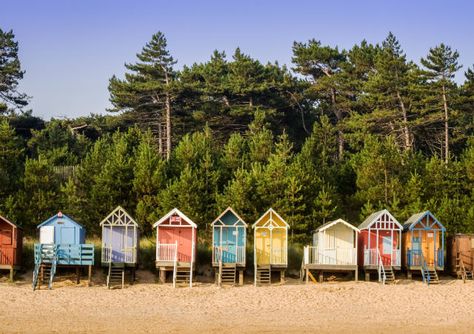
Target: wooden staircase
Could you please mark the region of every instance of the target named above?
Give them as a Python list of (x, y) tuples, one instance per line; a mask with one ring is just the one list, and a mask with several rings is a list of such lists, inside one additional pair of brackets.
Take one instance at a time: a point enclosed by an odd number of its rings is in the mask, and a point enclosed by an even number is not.
[(467, 270), (467, 269), (464, 264), (459, 253), (458, 252), (456, 259), (456, 271), (458, 279), (462, 279), (464, 283), (467, 279), (473, 280), (473, 271), (471, 270)]
[(430, 284), (439, 284), (439, 278), (436, 270), (434, 267), (422, 266), (421, 272), (422, 272), (423, 281), (429, 285)]
[(396, 282), (395, 279), (395, 273), (392, 266), (386, 266), (385, 269), (385, 283), (388, 284), (392, 284)]
[(120, 266), (113, 266), (110, 262), (107, 278), (107, 286), (109, 289), (115, 286), (116, 287), (118, 286), (123, 289), (124, 288), (125, 280), (125, 268)]
[(175, 270), (177, 271), (174, 274), (174, 286), (179, 285), (188, 285), (188, 283), (191, 287), (192, 283), (191, 273), (192, 267), (190, 266), (177, 266)]
[(271, 266), (269, 265), (265, 265), (267, 266), (259, 266), (257, 267), (256, 278), (256, 285), (270, 285), (271, 283)]
[(220, 286), (224, 284), (227, 284), (234, 285), (236, 281), (237, 269), (235, 262), (231, 264), (227, 263), (226, 264), (222, 264), (219, 266), (218, 281), (218, 286)]
[(33, 290), (40, 289), (41, 284), (48, 284), (48, 289), (52, 289), (54, 277), (56, 273), (57, 261), (57, 245), (42, 245), (39, 247), (42, 247), (39, 252), (35, 252), (35, 267), (33, 273), (33, 280), (32, 284)]

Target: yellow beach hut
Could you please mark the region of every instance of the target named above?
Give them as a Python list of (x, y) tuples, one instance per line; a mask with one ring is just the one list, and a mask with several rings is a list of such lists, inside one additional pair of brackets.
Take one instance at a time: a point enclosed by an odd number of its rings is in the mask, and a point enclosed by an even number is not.
[(289, 226), (281, 216), (271, 208), (255, 222), (252, 227), (254, 230), (254, 279), (255, 285), (262, 284), (271, 284), (271, 275), (272, 271), (280, 271), (280, 281), (283, 282), (286, 268), (287, 268), (288, 238), (288, 232)]

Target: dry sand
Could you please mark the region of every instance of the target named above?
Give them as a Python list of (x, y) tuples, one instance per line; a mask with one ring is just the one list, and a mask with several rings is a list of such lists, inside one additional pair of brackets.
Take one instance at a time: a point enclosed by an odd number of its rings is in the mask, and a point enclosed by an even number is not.
[(474, 324), (474, 283), (448, 279), (442, 280), (440, 285), (428, 287), (419, 281), (400, 280), (396, 285), (383, 286), (375, 282), (340, 282), (306, 285), (291, 279), (284, 285), (257, 288), (249, 284), (242, 287), (226, 287), (220, 288), (208, 283), (196, 283), (194, 288), (174, 288), (170, 285), (157, 285), (152, 273), (140, 272), (138, 276), (140, 283), (123, 289), (107, 289), (102, 282), (103, 277), (95, 276), (95, 285), (89, 288), (83, 283), (78, 286), (67, 280), (55, 284), (53, 290), (32, 291), (28, 273), (24, 279), (14, 283), (0, 282), (0, 333), (77, 333), (192, 332), (228, 332), (232, 333), (253, 332), (265, 333), (302, 332), (335, 333), (442, 333), (453, 330), (459, 333), (472, 333)]

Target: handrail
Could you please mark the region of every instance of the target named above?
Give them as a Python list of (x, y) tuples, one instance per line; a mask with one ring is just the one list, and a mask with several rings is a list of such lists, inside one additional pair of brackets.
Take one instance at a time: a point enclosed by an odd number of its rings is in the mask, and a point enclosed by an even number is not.
[(384, 265), (379, 251), (377, 248), (377, 253), (379, 261), (378, 264), (378, 272), (379, 282), (382, 282), (383, 285), (385, 285), (386, 279), (386, 275)]
[(328, 250), (321, 250), (315, 246), (305, 246), (304, 251), (304, 259), (305, 264), (312, 264), (335, 265), (357, 265), (357, 251), (353, 248), (339, 248)]
[(57, 245), (54, 245), (53, 250), (53, 256), (50, 270), (50, 274), (48, 288), (51, 289), (55, 273), (56, 273), (57, 257), (57, 252), (58, 248)]
[(178, 254), (177, 249), (177, 242), (176, 240), (174, 245), (175, 247), (174, 257), (173, 270), (173, 287), (176, 287), (177, 271)]
[(422, 251), (421, 253), (421, 257), (422, 275), (423, 281), (429, 285), (430, 281), (430, 276), (428, 272), (427, 264), (424, 257)]

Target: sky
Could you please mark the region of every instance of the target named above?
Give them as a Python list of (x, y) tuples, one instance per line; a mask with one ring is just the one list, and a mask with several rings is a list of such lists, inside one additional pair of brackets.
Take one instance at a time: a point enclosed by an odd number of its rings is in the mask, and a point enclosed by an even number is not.
[(32, 97), (29, 106), (34, 114), (46, 119), (83, 116), (93, 113), (105, 113), (109, 106), (108, 80), (113, 75), (124, 76), (124, 62), (134, 62), (136, 55), (155, 32), (162, 31), (167, 37), (169, 50), (180, 66), (207, 61), (214, 50), (224, 51), (230, 56), (237, 46), (244, 52), (264, 62), (274, 61), (291, 66), (291, 48), (294, 41), (305, 41), (314, 38), (325, 44), (347, 49), (365, 39), (372, 43), (380, 43), (391, 30), (400, 41), (409, 59), (416, 61), (425, 56), (430, 48), (443, 42), (458, 50), (463, 68), (457, 77), (458, 83), (463, 81), (463, 70), (474, 64), (474, 42), (473, 1), (403, 0), (349, 1), (279, 1), (248, 0), (230, 1), (187, 1), (61, 0), (0, 0), (0, 29), (13, 30), (19, 43), (22, 67), (26, 72), (19, 89)]

